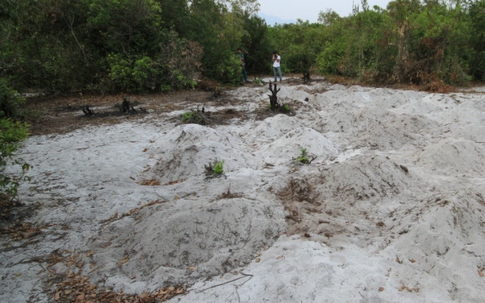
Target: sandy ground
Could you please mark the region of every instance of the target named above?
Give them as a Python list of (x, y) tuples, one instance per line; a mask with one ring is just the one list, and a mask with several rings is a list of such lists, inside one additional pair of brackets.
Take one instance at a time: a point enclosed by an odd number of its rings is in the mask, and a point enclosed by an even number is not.
[[(1, 236), (0, 302), (69, 302), (69, 293), (75, 292), (79, 302), (96, 302), (96, 297), (80, 296), (80, 289), (65, 286), (76, 277), (82, 277), (84, 285), (130, 294), (155, 293), (164, 287), (175, 286), (184, 291), (167, 302), (481, 302), (485, 299), (485, 217), (485, 88), (476, 88), (449, 94), (436, 94), (404, 90), (337, 85), (318, 80), (309, 84), (284, 83), (280, 84), (279, 100), (294, 109), (291, 115), (268, 113), (268, 86), (245, 86), (225, 93), (224, 101), (186, 100), (178, 109), (157, 111), (152, 103), (148, 113), (109, 124), (88, 125), (58, 134), (36, 135), (29, 138), (18, 154), (35, 167), (29, 173), (32, 181), (21, 186), (19, 194), (25, 205), (21, 210), (34, 212), (23, 222), (23, 232)], [(187, 110), (198, 106), (214, 117), (221, 112), (235, 114), (212, 125), (182, 124), (179, 116)], [(216, 177), (207, 175), (206, 166), (224, 160), (224, 175)], [(303, 147), (314, 160), (309, 165), (295, 161)], [(79, 112), (67, 113), (80, 119)]]

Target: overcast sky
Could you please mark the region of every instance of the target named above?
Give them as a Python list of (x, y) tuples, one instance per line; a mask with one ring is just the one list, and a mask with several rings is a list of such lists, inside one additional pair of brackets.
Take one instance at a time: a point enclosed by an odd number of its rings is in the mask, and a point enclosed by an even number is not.
[[(260, 4), (260, 12), (264, 13), (264, 14), (278, 17), (282, 19), (290, 19), (294, 20), (298, 19), (307, 20), (311, 22), (317, 22), (319, 12), (331, 9), (343, 17), (349, 16), (352, 12), (353, 4), (360, 5), (362, 1), (346, 0), (257, 0)], [(370, 8), (376, 5), (384, 9), (386, 8), (390, 0), (368, 0), (368, 4)]]

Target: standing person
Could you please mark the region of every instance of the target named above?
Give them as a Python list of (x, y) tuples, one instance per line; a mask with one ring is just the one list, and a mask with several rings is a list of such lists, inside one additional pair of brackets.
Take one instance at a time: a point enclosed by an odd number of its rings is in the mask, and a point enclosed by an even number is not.
[(250, 82), (247, 78), (247, 73), (245, 68), (245, 64), (244, 55), (241, 48), (238, 48), (237, 50), (237, 54), (239, 58), (241, 66), (241, 79), (240, 84), (243, 85), (243, 81), (247, 83), (251, 83)]
[(272, 59), (273, 63), (274, 77), (274, 81), (277, 82), (277, 75), (279, 75), (280, 81), (281, 83), (282, 79), (281, 68), (280, 64), (281, 58), (276, 51), (273, 52), (273, 57)]

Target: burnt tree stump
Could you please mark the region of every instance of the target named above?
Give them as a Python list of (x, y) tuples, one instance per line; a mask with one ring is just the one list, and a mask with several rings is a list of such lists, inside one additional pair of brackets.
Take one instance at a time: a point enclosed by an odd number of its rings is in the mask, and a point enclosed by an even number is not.
[(271, 110), (275, 110), (279, 109), (280, 105), (277, 100), (277, 94), (280, 90), (281, 89), (277, 89), (277, 83), (272, 83), (270, 80), (269, 85), (269, 90), (271, 91), (272, 95), (268, 95), (268, 96), (270, 100), (270, 108)]
[(304, 83), (310, 82), (311, 80), (310, 75), (310, 71), (308, 70), (306, 71), (304, 71), (303, 74), (303, 79)]
[(93, 110), (88, 107), (90, 106), (86, 106), (82, 108), (83, 113), (87, 116), (91, 116), (94, 115), (94, 111)]

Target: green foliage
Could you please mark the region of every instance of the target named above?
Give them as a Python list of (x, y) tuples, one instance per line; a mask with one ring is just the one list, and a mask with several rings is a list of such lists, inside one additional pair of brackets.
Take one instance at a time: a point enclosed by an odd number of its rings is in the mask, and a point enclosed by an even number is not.
[[(0, 199), (13, 199), (17, 197), (17, 190), (21, 181), (25, 180), (24, 174), (31, 166), (21, 159), (15, 159), (15, 152), (20, 145), (20, 143), (28, 137), (28, 124), (13, 120), (20, 116), (20, 105), (24, 102), (23, 98), (20, 98), (15, 90), (11, 89), (7, 82), (4, 78), (0, 80)], [(22, 172), (15, 174), (7, 174), (5, 170), (7, 166), (19, 166)]]
[(305, 164), (309, 164), (310, 162), (310, 161), (307, 155), (307, 149), (305, 148), (301, 148), (301, 152), (300, 156), (298, 156), (295, 160), (298, 162)]
[(165, 36), (166, 43), (161, 47), (160, 53), (155, 54), (153, 58), (146, 56), (130, 59), (122, 54), (109, 54), (107, 57), (107, 62), (110, 68), (109, 79), (118, 90), (138, 92), (158, 90), (165, 91), (172, 89), (184, 89), (188, 88), (193, 89), (197, 84), (195, 80), (197, 76), (198, 72), (199, 61), (202, 55), (201, 50), (198, 44), (178, 38), (175, 33), (171, 33)]
[(288, 72), (305, 73), (309, 71), (314, 64), (317, 56), (323, 49), (325, 41), (325, 38), (323, 28), (320, 24), (311, 24), (307, 21), (304, 22), (299, 20), (297, 24), (287, 24), (279, 27), (281, 32), (278, 36), (273, 37), (273, 43), (278, 43), (274, 47), (282, 56), (282, 66), (284, 66), (284, 70)]
[(138, 92), (156, 89), (159, 84), (159, 70), (156, 62), (155, 62), (149, 57), (144, 57), (137, 59), (129, 60), (118, 54), (109, 54), (107, 57), (107, 61), (110, 67), (109, 77), (118, 88), (124, 91), (131, 91)]
[(9, 81), (5, 78), (0, 78), (0, 118), (15, 118), (21, 116), (21, 107), (25, 100), (21, 97), (19, 95), (15, 90), (10, 87)]
[(224, 161), (221, 161), (215, 160), (213, 164), (211, 163), (207, 164), (209, 165), (204, 165), (205, 167), (206, 172), (205, 173), (207, 178), (219, 177), (223, 175), (224, 173)]
[(273, 50), (269, 40), (268, 27), (265, 21), (261, 18), (255, 15), (250, 15), (244, 14), (240, 16), (243, 18), (243, 28), (244, 34), (242, 37), (241, 45), (245, 52), (245, 56), (246, 68), (249, 74), (267, 74), (270, 69), (268, 67)]
[(214, 164), (214, 169), (213, 167), (214, 172), (216, 175), (220, 175), (224, 173), (224, 161), (216, 161)]
[(182, 114), (182, 122), (184, 123), (188, 123), (193, 120), (196, 115), (196, 112), (192, 111), (188, 111), (190, 112), (186, 112)]
[(210, 124), (210, 121), (208, 117), (202, 112), (197, 109), (197, 111), (192, 111), (186, 112), (182, 114), (182, 122), (185, 123), (190, 123), (202, 125), (206, 125)]
[(261, 86), (263, 85), (263, 82), (261, 78), (255, 78), (253, 81), (253, 83), (258, 85)]
[[(25, 176), (25, 173), (31, 166), (22, 159), (15, 158), (15, 152), (18, 148), (21, 142), (28, 137), (28, 127), (25, 123), (17, 122), (11, 119), (5, 118), (0, 118), (0, 198), (11, 199), (17, 198), (17, 192), (20, 182), (28, 180)], [(6, 173), (5, 170), (7, 166), (16, 166), (20, 167), (20, 172), (16, 174), (10, 173)]]
[(22, 1), (4, 0), (0, 6), (0, 77), (9, 79), (16, 89), (41, 89), (47, 92), (75, 92), (87, 89), (99, 92), (121, 91), (146, 92), (193, 88), (200, 73), (207, 78), (220, 82), (238, 84), (241, 71), (235, 53), (238, 46), (244, 50), (248, 75), (271, 74), (271, 52), (277, 49), (282, 57), (282, 69), (286, 72), (305, 73), (309, 70), (352, 77), (368, 83), (402, 83), (431, 84), (435, 82), (463, 85), (471, 79), (485, 80), (485, 0), (446, 3), (441, 1), (400, 0), (390, 2), (386, 9), (376, 7), (370, 8), (364, 0), (361, 7), (355, 6), (352, 15), (343, 18), (331, 10), (319, 14), (319, 23), (302, 22), (269, 27), (256, 13), (259, 5), (256, 0), (192, 0), (28, 0)]
[(485, 31), (482, 30), (485, 28), (485, 0), (481, 0), (479, 1), (475, 1), (470, 5), (469, 12), (469, 22), (470, 40), (469, 44), (471, 53), (469, 57), (469, 61), (470, 75), (474, 77), (477, 80), (481, 81), (485, 81)]

